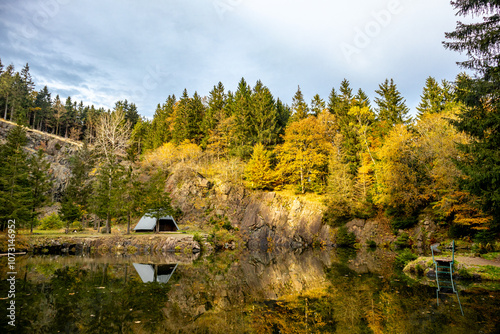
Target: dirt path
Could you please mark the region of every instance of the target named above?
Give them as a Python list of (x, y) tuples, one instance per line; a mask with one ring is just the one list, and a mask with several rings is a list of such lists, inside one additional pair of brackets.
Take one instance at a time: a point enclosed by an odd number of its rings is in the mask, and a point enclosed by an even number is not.
[(478, 257), (471, 257), (455, 256), (455, 260), (462, 264), (471, 265), (479, 265), (484, 266), (489, 265), (493, 266), (500, 267), (500, 259), (498, 258), (494, 260), (488, 260)]

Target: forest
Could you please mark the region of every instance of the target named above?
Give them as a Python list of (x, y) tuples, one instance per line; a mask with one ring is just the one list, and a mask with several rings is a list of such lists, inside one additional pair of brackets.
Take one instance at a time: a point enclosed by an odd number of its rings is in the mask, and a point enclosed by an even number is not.
[[(112, 221), (127, 220), (153, 208), (174, 212), (167, 194), (159, 190), (172, 167), (176, 164), (210, 167), (252, 190), (292, 192), (297, 195), (313, 193), (321, 197), (327, 208), (324, 217), (325, 223), (338, 226), (355, 217), (367, 218), (382, 215), (389, 217), (394, 229), (408, 228), (417, 222), (419, 214), (426, 213), (456, 236), (472, 236), (486, 240), (494, 238), (500, 226), (499, 114), (499, 55), (484, 26), (499, 19), (493, 14), (482, 23), (457, 26), (457, 30), (446, 34), (445, 48), (468, 52), (469, 59), (459, 64), (470, 72), (458, 74), (454, 82), (428, 77), (423, 88), (416, 116), (412, 117), (403, 97), (393, 79), (386, 79), (380, 84), (373, 102), (362, 89), (353, 88), (346, 78), (326, 97), (315, 96), (306, 102), (299, 86), (289, 106), (273, 95), (260, 79), (252, 86), (242, 78), (234, 90), (229, 90), (219, 81), (206, 97), (184, 90), (179, 99), (172, 93), (156, 109), (153, 119), (141, 118), (135, 104), (126, 100), (117, 102), (112, 110), (97, 109), (67, 97), (64, 104), (59, 96), (53, 97), (46, 86), (37, 91), (27, 65), (18, 73), (12, 65), (5, 67), (0, 63), (0, 108), (3, 118), (27, 127), (84, 142), (83, 148), (70, 158), (71, 178), (61, 199), (60, 217), (68, 224), (89, 220), (92, 214), (105, 220), (108, 233)], [(22, 148), (26, 131), (19, 127), (12, 131), (0, 149), (2, 163), (0, 176), (1, 218), (16, 217), (32, 225), (37, 224), (37, 210), (55, 199), (50, 194), (50, 178), (43, 151), (29, 156)]]

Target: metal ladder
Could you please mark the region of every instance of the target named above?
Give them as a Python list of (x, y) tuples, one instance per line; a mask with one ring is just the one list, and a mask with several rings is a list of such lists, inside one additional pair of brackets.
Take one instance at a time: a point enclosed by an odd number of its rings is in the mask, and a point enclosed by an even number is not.
[(440, 244), (435, 244), (431, 245), (432, 256), (435, 268), (437, 289), (436, 292), (437, 300), (437, 304), (439, 307), (439, 293), (448, 294), (452, 293), (456, 294), (458, 302), (462, 315), (464, 315), (457, 290), (454, 283), (453, 278), (454, 254), (455, 245), (453, 240), (451, 244), (452, 252), (452, 259), (436, 259), (434, 256), (434, 251), (438, 252), (439, 250), (437, 248)]

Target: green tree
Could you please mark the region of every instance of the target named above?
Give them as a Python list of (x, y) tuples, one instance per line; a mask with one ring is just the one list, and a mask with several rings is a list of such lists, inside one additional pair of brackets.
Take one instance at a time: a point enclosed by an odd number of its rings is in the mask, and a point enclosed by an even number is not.
[(122, 108), (118, 108), (112, 112), (105, 113), (101, 115), (96, 125), (96, 135), (94, 139), (94, 146), (96, 151), (98, 167), (97, 172), (98, 176), (94, 188), (96, 190), (99, 201), (94, 206), (99, 214), (103, 215), (104, 211), (106, 218), (106, 229), (107, 233), (111, 233), (111, 218), (116, 212), (117, 203), (115, 201), (118, 182), (123, 172), (123, 167), (121, 163), (127, 155), (127, 150), (130, 144), (130, 123), (125, 120), (125, 114)]
[[(2, 98), (3, 108), (4, 113), (3, 114), (3, 118), (7, 120), (9, 107), (11, 106), (13, 98), (13, 85), (14, 77), (15, 73), (13, 65), (9, 65), (6, 69), (0, 76), (0, 93)], [(11, 117), (12, 119), (12, 114)]]
[(277, 142), (278, 129), (277, 118), (277, 108), (273, 97), (269, 89), (259, 80), (254, 87), (251, 98), (251, 105), (252, 117), (250, 118), (252, 130), (251, 131), (251, 138), (249, 138), (251, 143), (261, 143), (266, 146), (269, 146)]
[(148, 181), (143, 184), (142, 197), (142, 208), (146, 215), (155, 218), (157, 223), (155, 232), (159, 232), (159, 219), (167, 215), (172, 215), (176, 212), (171, 205), (171, 199), (165, 189), (166, 175), (162, 170), (158, 170), (152, 175)]
[(315, 94), (317, 95), (314, 95), (312, 100), (311, 101), (311, 110), (314, 115), (317, 116), (325, 109), (326, 105), (323, 99), (320, 98), (319, 94)]
[(424, 114), (431, 113), (439, 113), (444, 111), (449, 105), (453, 103), (454, 97), (454, 89), (452, 85), (444, 79), (441, 86), (433, 77), (427, 77), (425, 85), (421, 97), (421, 101), (417, 107), (418, 113), (417, 115), (420, 119)]
[(208, 107), (206, 110), (201, 126), (202, 131), (204, 136), (200, 145), (205, 148), (210, 140), (210, 135), (211, 131), (214, 131), (217, 126), (221, 121), (227, 117), (226, 112), (227, 94), (226, 96), (224, 85), (220, 81), (216, 87), (215, 85), (209, 93), (208, 102)]
[(4, 229), (9, 219), (15, 219), (19, 227), (31, 221), (32, 215), (32, 207), (33, 201), (29, 178), (29, 169), (27, 153), (23, 149), (27, 142), (26, 130), (20, 126), (16, 126), (9, 131), (6, 139), (6, 143), (0, 146), (0, 157), (2, 162), (0, 166), (0, 226)]
[(90, 210), (90, 201), (89, 196), (92, 192), (92, 178), (91, 173), (94, 167), (94, 155), (86, 143), (69, 159), (70, 164), (71, 176), (68, 181), (68, 183), (61, 201), (61, 205), (60, 214), (67, 225), (68, 230), (70, 224), (77, 220), (85, 218)]
[(377, 105), (377, 115), (379, 120), (386, 123), (387, 127), (390, 128), (397, 124), (408, 124), (411, 120), (408, 114), (410, 109), (406, 106), (405, 101), (398, 90), (393, 80), (386, 79), (385, 82), (379, 85), (379, 89), (375, 91), (379, 96), (374, 98)]
[(444, 42), (445, 47), (452, 50), (466, 53), (469, 59), (458, 64), (464, 68), (476, 71), (476, 77), (472, 78), (465, 75), (459, 76), (457, 82), (457, 99), (463, 103), (463, 107), (456, 120), (451, 123), (473, 139), (469, 143), (458, 145), (462, 153), (456, 161), (458, 168), (466, 175), (462, 180), (463, 188), (480, 198), (480, 204), (483, 211), (493, 217), (493, 225), (497, 230), (500, 226), (500, 156), (497, 151), (500, 146), (500, 94), (500, 55), (498, 51), (498, 41), (500, 37), (500, 3), (496, 1), (489, 1), (465, 0), (452, 2), (453, 7), (457, 10), (457, 14), (462, 16), (473, 15), (482, 19), (482, 21), (467, 23), (458, 22), (455, 31), (446, 33), (446, 38), (450, 41)]
[(234, 117), (235, 128), (233, 134), (231, 152), (240, 157), (248, 157), (251, 153), (253, 145), (252, 139), (254, 135), (252, 127), (252, 121), (253, 114), (251, 109), (252, 107), (252, 98), (251, 100), (252, 91), (250, 87), (246, 82), (244, 78), (242, 78), (239, 83), (232, 102), (229, 106)]
[(34, 120), (34, 128), (37, 128), (39, 130), (47, 130), (47, 124), (51, 116), (52, 110), (51, 111), (52, 106), (51, 95), (46, 85), (44, 88), (39, 91), (36, 97), (35, 102), (35, 107), (38, 108), (36, 113), (35, 113), (33, 118)]
[(32, 214), (30, 228), (30, 233), (32, 233), (35, 220), (37, 215), (36, 211), (47, 204), (50, 199), (50, 191), (52, 187), (52, 183), (50, 180), (49, 170), (51, 165), (45, 158), (44, 150), (38, 150), (38, 152), (29, 158), (29, 174), (28, 179), (31, 191), (31, 208)]
[(309, 112), (309, 108), (307, 104), (304, 99), (303, 94), (300, 88), (300, 86), (299, 85), (297, 91), (292, 99), (292, 104), (291, 111), (292, 109), (291, 121), (299, 121), (308, 117)]

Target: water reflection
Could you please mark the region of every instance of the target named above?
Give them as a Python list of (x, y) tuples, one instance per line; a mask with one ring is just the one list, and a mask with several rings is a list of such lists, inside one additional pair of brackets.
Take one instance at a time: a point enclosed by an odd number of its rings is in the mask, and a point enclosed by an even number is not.
[[(500, 329), (500, 292), (473, 289), (461, 292), (462, 301), (467, 310), (465, 317), (456, 317), (457, 309), (451, 300), (444, 299), (437, 308), (434, 287), (422, 284), (393, 269), (393, 253), (380, 249), (372, 252), (364, 249), (357, 252), (336, 250), (277, 253), (268, 252), (252, 253), (225, 252), (208, 256), (144, 256), (58, 257), (40, 256), (17, 258), (18, 272), (16, 302), (19, 306), (18, 325), (12, 332), (20, 333), (215, 333), (444, 333), (453, 327), (453, 333), (473, 333), (475, 328), (481, 328), (483, 333), (494, 333)], [(5, 272), (1, 272), (0, 288), (6, 292)], [(2, 323), (1, 333), (12, 330)]]
[(133, 263), (134, 267), (141, 279), (144, 283), (157, 282), (167, 284), (174, 272), (178, 264), (147, 264)]

